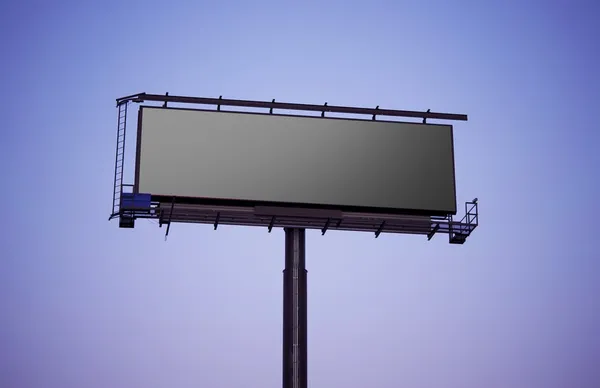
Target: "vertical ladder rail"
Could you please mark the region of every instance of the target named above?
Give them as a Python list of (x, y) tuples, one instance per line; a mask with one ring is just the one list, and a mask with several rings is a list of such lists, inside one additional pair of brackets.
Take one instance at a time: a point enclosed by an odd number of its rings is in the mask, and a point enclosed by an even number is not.
[(112, 209), (112, 213), (109, 220), (120, 215), (120, 209), (124, 169), (125, 147), (126, 124), (128, 101), (126, 101), (119, 103), (118, 108), (117, 142), (115, 164), (114, 185)]

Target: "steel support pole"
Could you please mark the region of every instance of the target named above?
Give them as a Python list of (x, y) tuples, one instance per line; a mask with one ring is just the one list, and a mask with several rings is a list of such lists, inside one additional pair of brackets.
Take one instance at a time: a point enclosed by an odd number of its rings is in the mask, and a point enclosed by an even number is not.
[(283, 367), (282, 375), (283, 381), (283, 388), (307, 388), (307, 272), (305, 268), (305, 228), (284, 228), (285, 234), (285, 268), (283, 272)]

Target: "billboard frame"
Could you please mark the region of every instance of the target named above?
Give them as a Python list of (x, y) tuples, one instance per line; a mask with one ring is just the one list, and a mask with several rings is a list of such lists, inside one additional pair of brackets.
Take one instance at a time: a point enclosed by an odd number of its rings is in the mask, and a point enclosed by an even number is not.
[[(322, 236), (330, 229), (374, 232), (376, 239), (382, 232), (420, 234), (431, 240), (436, 233), (448, 233), (450, 244), (462, 244), (478, 225), (478, 198), (465, 203), (465, 216), (458, 223), (452, 219), (455, 213), (442, 216), (407, 215), (404, 211), (402, 214), (364, 213), (353, 211), (358, 209), (324, 209), (285, 206), (278, 203), (274, 206), (266, 206), (255, 201), (237, 206), (225, 203), (201, 204), (184, 203), (184, 198), (178, 197), (155, 198), (149, 193), (138, 193), (141, 138), (142, 108), (138, 112), (138, 135), (136, 141), (136, 178), (134, 184), (123, 184), (127, 106), (130, 102), (161, 101), (166, 109), (168, 102), (217, 105), (217, 112), (224, 105), (258, 108), (268, 108), (271, 116), (274, 108), (305, 111), (321, 111), (321, 117), (325, 117), (325, 111), (354, 114), (371, 114), (374, 121), (380, 115), (422, 118), (424, 124), (428, 118), (466, 121), (468, 116), (427, 112), (398, 111), (361, 108), (310, 105), (238, 100), (230, 100), (190, 97), (149, 95), (143, 93), (117, 99), (118, 116), (113, 205), (113, 210), (109, 219), (119, 218), (119, 227), (133, 228), (136, 218), (158, 219), (160, 226), (167, 225), (165, 239), (173, 222), (212, 224), (216, 231), (219, 224), (265, 226), (270, 234), (273, 227), (283, 227), (285, 234), (285, 268), (283, 272), (283, 331), (282, 388), (307, 388), (307, 273), (305, 263), (305, 229), (321, 229)], [(456, 203), (456, 187), (453, 127), (451, 133), (454, 191), (454, 200)], [(124, 193), (124, 187), (132, 188), (132, 193)]]
[[(239, 100), (216, 98), (176, 96), (141, 93), (116, 99), (119, 115), (117, 133), (117, 161), (115, 167), (115, 189), (113, 197), (113, 211), (108, 219), (119, 218), (121, 227), (134, 227), (135, 218), (153, 218), (158, 220), (160, 226), (174, 223), (198, 223), (218, 225), (260, 226), (267, 227), (269, 232), (275, 227), (297, 227), (323, 230), (339, 230), (373, 232), (377, 238), (381, 233), (402, 233), (432, 236), (438, 233), (447, 233), (451, 243), (462, 244), (478, 224), (477, 201), (465, 202), (465, 215), (459, 222), (453, 219), (457, 212), (444, 214), (410, 209), (389, 209), (349, 206), (341, 206), (234, 200), (221, 199), (159, 196), (153, 195), (151, 202), (145, 208), (120, 206), (124, 196), (143, 194), (138, 192), (142, 113), (142, 107), (160, 108), (160, 105), (141, 105), (138, 114), (137, 134), (136, 139), (135, 176), (133, 184), (122, 183), (122, 163), (118, 173), (119, 150), (124, 149), (126, 126), (120, 124), (126, 121), (127, 108), (128, 103), (162, 102), (162, 108), (215, 112), (197, 105), (212, 105), (220, 112), (222, 106), (268, 109), (268, 113), (257, 111), (226, 111), (226, 113), (236, 113), (319, 118), (306, 112), (320, 112), (322, 117), (329, 119), (388, 122), (395, 123), (400, 121), (382, 120), (376, 116), (419, 118), (426, 125), (428, 119), (467, 121), (467, 115), (421, 111), (414, 111), (353, 107), (329, 105), (318, 105), (264, 101)], [(454, 191), (454, 197), (456, 201), (456, 179), (454, 155), (454, 127), (451, 132)], [(327, 117), (326, 112), (369, 116), (364, 119), (353, 117)], [(298, 115), (274, 113), (274, 109), (305, 112)], [(257, 214), (256, 209), (273, 209), (273, 215)], [(124, 187), (134, 189), (129, 193), (124, 193)], [(331, 216), (331, 211), (340, 213), (336, 218)], [(124, 146), (119, 145), (120, 138)], [(473, 208), (470, 213), (466, 208)]]
[[(457, 211), (452, 212), (399, 208), (389, 208), (362, 206), (332, 205), (306, 203), (232, 199), (201, 197), (177, 196), (177, 202), (189, 204), (223, 206), (266, 206), (311, 209), (320, 209), (327, 210), (338, 209), (343, 211), (377, 213), (387, 214), (433, 216), (445, 216), (449, 214), (456, 215)], [(280, 114), (257, 112), (223, 111), (217, 111), (206, 109), (198, 109), (183, 107), (161, 107), (149, 105), (140, 105), (138, 111), (134, 181), (134, 193), (140, 193), (139, 184), (141, 153), (141, 143), (143, 136), (143, 116), (144, 108), (214, 113), (253, 115), (266, 117), (273, 116), (294, 118), (298, 117), (319, 120), (319, 117), (303, 115)], [(454, 148), (454, 130), (452, 125), (429, 123), (430, 127), (437, 125), (444, 127), (449, 127), (450, 133), (452, 168), (452, 185), (454, 205), (457, 210), (456, 195), (456, 182)], [(151, 192), (153, 201), (160, 202), (170, 202), (173, 196), (157, 195)], [(326, 120), (353, 121), (363, 122), (367, 120), (357, 118), (335, 117), (327, 117)], [(380, 123), (411, 124), (420, 124), (407, 122), (384, 120), (375, 120)]]

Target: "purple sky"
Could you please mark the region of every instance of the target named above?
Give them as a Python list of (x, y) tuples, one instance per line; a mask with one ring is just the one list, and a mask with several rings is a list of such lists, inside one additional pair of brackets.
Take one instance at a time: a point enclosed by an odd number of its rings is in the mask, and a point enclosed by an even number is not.
[(337, 232), (307, 232), (307, 265), (309, 272), (309, 387), (432, 387), (545, 388), (600, 387), (600, 257), (593, 216), (599, 209), (600, 134), (597, 116), (600, 100), (598, 7), (592, 2), (449, 2), (340, 2), (264, 3), (116, 1), (61, 3), (21, 1), (0, 4), (2, 147), (1, 155), (3, 219), (0, 236), (0, 388), (277, 387), (281, 385), (283, 231), (256, 228), (174, 225), (166, 243), (163, 230), (146, 220), (129, 231), (108, 220), (112, 195), (117, 97), (140, 92), (313, 103), (466, 113), (470, 121), (454, 125), (458, 205), (478, 196), (482, 223), (464, 246), (450, 245), (443, 234), (428, 242), (424, 237)]

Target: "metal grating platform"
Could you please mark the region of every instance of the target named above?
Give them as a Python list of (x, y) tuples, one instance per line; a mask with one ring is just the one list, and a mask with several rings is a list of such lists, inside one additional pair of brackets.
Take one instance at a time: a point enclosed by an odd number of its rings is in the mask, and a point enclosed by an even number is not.
[(321, 230), (323, 235), (329, 230), (372, 232), (377, 237), (382, 233), (394, 233), (427, 235), (430, 240), (436, 233), (450, 234), (450, 243), (462, 244), (477, 226), (478, 222), (477, 202), (470, 202), (466, 203), (466, 216), (460, 221), (453, 221), (451, 217), (406, 216), (402, 215), (349, 212), (333, 210), (311, 209), (303, 209), (259, 206), (253, 207), (243, 207), (183, 204), (174, 202), (170, 203), (153, 203), (152, 208), (144, 210), (123, 208), (121, 217), (131, 218), (151, 218), (158, 219), (160, 226), (172, 223), (186, 223), (209, 224), (216, 229), (221, 225), (254, 226), (267, 228), (269, 232), (274, 228), (300, 228)]

